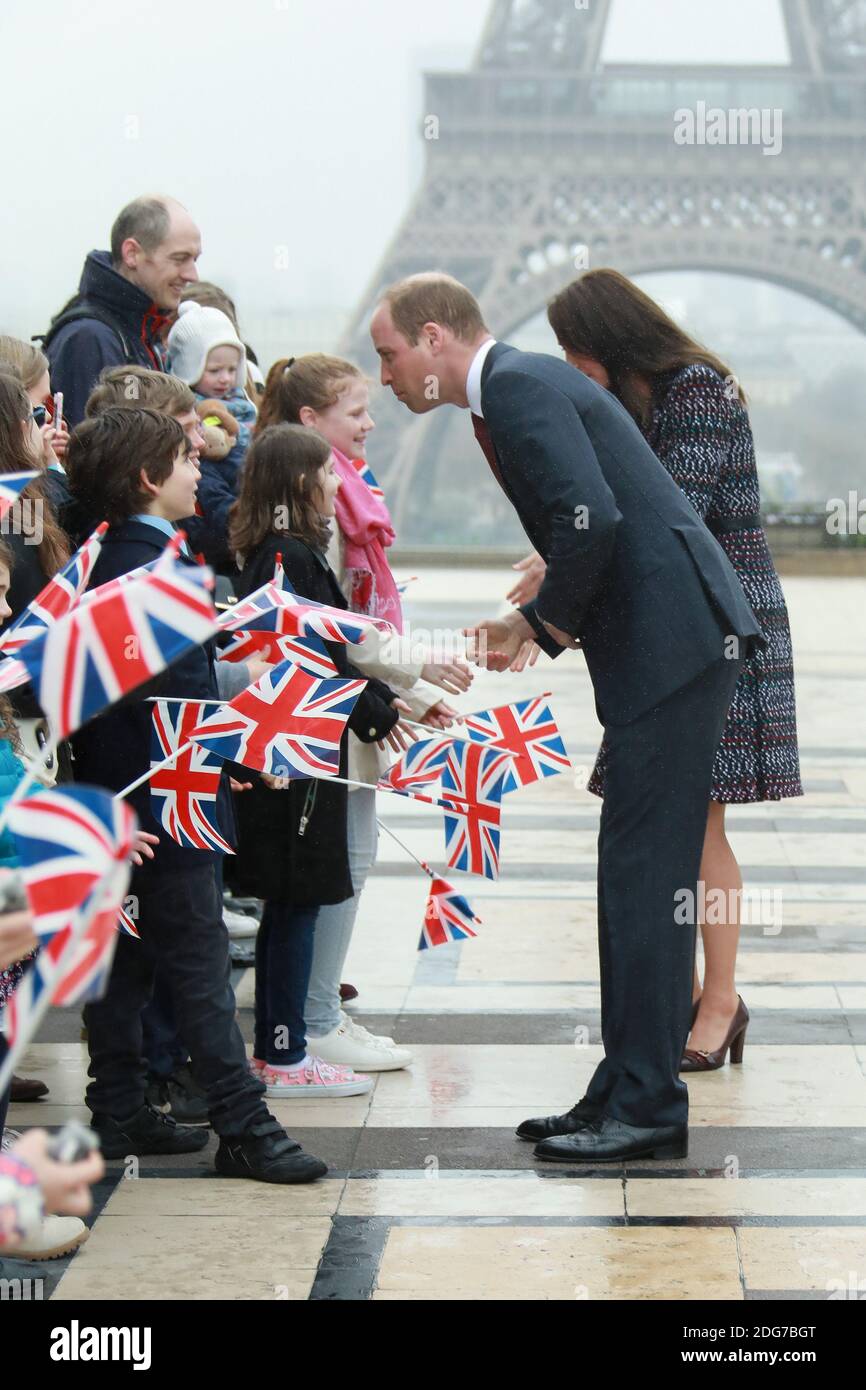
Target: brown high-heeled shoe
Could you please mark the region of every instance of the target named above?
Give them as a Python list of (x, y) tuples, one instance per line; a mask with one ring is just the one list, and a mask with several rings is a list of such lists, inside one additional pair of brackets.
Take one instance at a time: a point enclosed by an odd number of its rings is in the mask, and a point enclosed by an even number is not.
[(738, 995), (738, 1007), (730, 1026), (725, 1040), (719, 1048), (711, 1052), (685, 1048), (680, 1066), (680, 1073), (689, 1073), (719, 1069), (724, 1065), (729, 1049), (731, 1064), (738, 1064), (742, 1062), (744, 1042), (750, 1016), (742, 999)]

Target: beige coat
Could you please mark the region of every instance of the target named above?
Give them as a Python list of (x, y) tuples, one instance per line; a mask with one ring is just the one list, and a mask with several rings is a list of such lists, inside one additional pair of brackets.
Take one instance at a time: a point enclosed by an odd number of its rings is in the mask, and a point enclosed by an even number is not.
[[(421, 679), (422, 661), (394, 661), (386, 650), (388, 638), (372, 630), (361, 644), (351, 644), (347, 647), (348, 659), (362, 673), (385, 681), (411, 708), (410, 719), (419, 720), (431, 706), (444, 697), (443, 691)], [(375, 784), (382, 773), (398, 759), (398, 754), (389, 748), (383, 754), (375, 744), (363, 744), (349, 731), (349, 779)], [(345, 593), (345, 569), (343, 536), (338, 525), (334, 521), (327, 559)]]

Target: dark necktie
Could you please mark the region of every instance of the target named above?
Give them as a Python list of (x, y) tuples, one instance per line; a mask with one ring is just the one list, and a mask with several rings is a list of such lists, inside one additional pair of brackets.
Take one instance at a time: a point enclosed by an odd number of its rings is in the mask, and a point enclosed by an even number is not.
[(503, 481), (489, 429), (485, 419), (472, 411), (471, 416), (475, 435), (486, 457), (492, 472), (500, 486), (504, 488)]

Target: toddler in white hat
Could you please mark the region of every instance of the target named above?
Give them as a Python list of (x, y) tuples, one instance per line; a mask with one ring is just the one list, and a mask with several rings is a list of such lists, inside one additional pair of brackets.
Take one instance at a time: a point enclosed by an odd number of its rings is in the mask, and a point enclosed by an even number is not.
[(233, 573), (233, 561), (228, 544), (228, 514), (238, 492), (240, 468), (251, 440), (257, 409), (244, 390), (247, 368), (245, 348), (230, 319), (219, 309), (186, 300), (179, 305), (178, 316), (168, 336), (169, 371), (192, 387), (205, 441), (199, 461), (200, 474), (197, 511), (204, 519), (205, 529), (201, 536), (201, 549), (207, 562), (221, 573)]
[(239, 466), (251, 440), (251, 429), (256, 417), (256, 407), (245, 393), (247, 366), (245, 349), (231, 321), (221, 310), (189, 301), (180, 303), (177, 320), (168, 334), (169, 371), (191, 386), (199, 401), (220, 401), (227, 408), (239, 426), (238, 435), (227, 461)]

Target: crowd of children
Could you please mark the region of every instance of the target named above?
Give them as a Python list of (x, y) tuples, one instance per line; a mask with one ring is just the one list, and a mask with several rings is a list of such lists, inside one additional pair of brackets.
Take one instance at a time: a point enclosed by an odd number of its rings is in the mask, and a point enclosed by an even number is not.
[[(184, 848), (168, 836), (152, 814), (147, 783), (128, 797), (149, 840), (136, 857), (130, 888), (137, 902), (139, 939), (120, 934), (107, 991), (84, 1010), (91, 1079), (85, 1096), (104, 1157), (192, 1152), (207, 1145), (209, 1125), (219, 1138), (217, 1172), (272, 1182), (309, 1182), (327, 1170), (286, 1134), (267, 1108), (266, 1098), (339, 1098), (369, 1091), (375, 1073), (409, 1066), (412, 1053), (360, 1026), (342, 1006), (352, 990), (341, 980), (363, 889), (376, 855), (375, 784), (382, 770), (417, 734), (412, 725), (447, 728), (457, 713), (448, 700), (468, 689), (472, 674), (464, 661), (402, 661), (376, 632), (360, 645), (324, 644), (338, 674), (365, 679), (339, 753), (341, 781), (284, 779), (225, 764), (217, 806), (220, 828), (238, 852), (231, 856)], [(321, 353), (276, 362), (263, 382), (238, 330), (234, 304), (217, 286), (189, 283), (174, 315), (161, 327), (158, 348), (168, 371), (130, 361), (103, 368), (71, 433), (53, 412), (48, 360), (36, 346), (0, 336), (0, 472), (39, 471), (5, 521), (0, 554), (0, 622), (21, 612), (99, 522), (110, 523), (90, 581), (91, 588), (156, 559), (179, 527), (186, 533), (179, 564), (209, 563), (220, 575), (221, 596), (241, 599), (272, 579), (279, 556), (287, 583), (309, 599), (383, 618), (402, 631), (401, 597), (387, 558), (394, 534), (382, 493), (365, 479), (366, 440), (372, 428), (367, 380), (356, 364)], [(268, 670), (269, 651), (243, 663), (224, 661), (214, 640), (192, 650), (153, 681), (79, 730), (52, 774), (118, 791), (150, 766), (151, 698), (228, 700)], [(255, 1015), (252, 1057), (248, 1057), (238, 1020), (223, 906), (229, 892), (262, 902), (255, 949)], [(23, 774), (21, 748), (37, 751), (50, 732), (29, 686), (0, 701), (0, 805)], [(73, 1248), (87, 1233), (75, 1217), (53, 1218), (30, 1230), (25, 1255), (41, 1259)], [(32, 956), (0, 970), (0, 1010)], [(40, 1080), (15, 1077), (14, 1099), (34, 1099), (47, 1091)], [(24, 513), (27, 499), (39, 500), (40, 536), (28, 534)], [(177, 1080), (184, 1069), (187, 1089), (154, 1096), (153, 1082)], [(14, 839), (0, 835), (0, 865), (15, 863)], [(173, 1057), (171, 1078), (160, 1074), (155, 1054)]]

